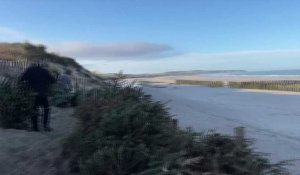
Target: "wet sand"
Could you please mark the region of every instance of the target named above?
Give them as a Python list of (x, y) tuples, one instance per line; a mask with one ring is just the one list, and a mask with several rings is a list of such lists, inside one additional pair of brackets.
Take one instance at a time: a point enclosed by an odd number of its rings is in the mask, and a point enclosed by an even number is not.
[(233, 75), (223, 75), (203, 74), (199, 74), (201, 75), (177, 76), (164, 76), (160, 77), (142, 78), (137, 78), (134, 80), (142, 81), (146, 81), (164, 83), (169, 83), (167, 84), (175, 83), (176, 80), (189, 80), (208, 81), (220, 81), (227, 82), (231, 81), (235, 82), (254, 81), (267, 81), (286, 80), (295, 80), (300, 81), (300, 76), (253, 76)]
[(164, 88), (158, 88), (150, 85), (143, 88), (147, 93), (152, 95), (155, 100), (166, 102), (171, 112), (178, 119), (180, 127), (191, 127), (198, 131), (205, 131), (213, 129), (218, 132), (233, 135), (233, 128), (242, 126), (246, 128), (246, 137), (255, 139), (254, 147), (258, 152), (270, 153), (270, 159), (274, 162), (284, 160), (299, 159), (293, 163), (296, 165), (289, 168), (295, 175), (300, 174), (300, 95), (278, 93), (260, 93), (263, 91), (253, 91), (228, 88), (214, 88), (198, 86), (180, 85), (165, 85)]

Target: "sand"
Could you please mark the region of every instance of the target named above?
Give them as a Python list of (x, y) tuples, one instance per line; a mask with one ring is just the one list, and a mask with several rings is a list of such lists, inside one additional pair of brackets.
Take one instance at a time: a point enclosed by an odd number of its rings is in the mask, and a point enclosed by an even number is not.
[[(167, 102), (172, 114), (179, 120), (179, 125), (184, 128), (191, 127), (198, 131), (207, 131), (212, 129), (218, 132), (233, 135), (233, 128), (242, 126), (246, 128), (246, 137), (255, 139), (254, 147), (258, 152), (270, 153), (269, 158), (274, 162), (283, 160), (300, 159), (300, 96), (293, 94), (271, 93), (265, 93), (226, 88), (213, 88), (197, 86), (187, 86), (165, 85), (165, 88), (159, 88), (148, 86), (143, 89), (153, 96), (155, 100), (159, 100), (163, 102)], [(289, 167), (293, 174), (300, 174), (300, 161), (294, 161), (295, 166)]]
[(30, 132), (22, 130), (8, 129), (0, 129), (0, 175), (53, 175), (60, 174), (60, 170), (61, 166), (60, 162), (60, 157), (62, 149), (62, 144), (67, 137), (71, 134), (74, 128), (75, 124), (75, 120), (72, 116), (73, 110), (72, 108), (66, 109), (53, 108), (52, 113), (51, 124), (54, 130), (53, 132)]
[(185, 75), (179, 76), (166, 76), (147, 78), (137, 78), (134, 80), (145, 81), (155, 82), (164, 83), (169, 83), (167, 84), (175, 83), (176, 80), (189, 80), (208, 81), (220, 81), (227, 82), (232, 81), (236, 82), (249, 81), (266, 81), (285, 80), (296, 80), (300, 81), (300, 76), (253, 76), (233, 75), (222, 75), (204, 74), (198, 74), (200, 75), (195, 75), (183, 76)]
[(280, 95), (300, 95), (300, 92), (283, 91), (273, 90), (267, 90), (251, 89), (240, 89), (237, 91), (244, 92), (248, 92), (263, 93), (271, 94)]
[[(146, 78), (141, 78), (127, 79), (130, 81), (137, 81), (135, 82), (143, 81), (148, 82), (152, 85), (163, 86), (176, 83), (176, 80), (187, 80), (206, 81), (221, 81), (225, 83), (230, 82), (237, 82), (258, 81), (272, 81), (289, 80), (300, 81), (300, 76), (267, 76), (259, 75), (261, 76), (255, 75), (232, 75), (204, 74), (200, 74), (198, 75), (189, 75), (167, 76), (154, 77)], [(238, 91), (245, 92), (250, 92), (265, 93), (274, 94), (293, 95), (300, 95), (300, 92), (283, 91), (271, 90), (248, 89), (241, 89)]]

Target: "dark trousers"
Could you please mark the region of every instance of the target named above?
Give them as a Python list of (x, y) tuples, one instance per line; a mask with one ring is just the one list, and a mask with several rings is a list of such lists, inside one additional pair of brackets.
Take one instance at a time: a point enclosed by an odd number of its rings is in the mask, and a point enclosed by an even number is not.
[(50, 127), (49, 126), (49, 112), (50, 112), (48, 99), (46, 95), (39, 95), (39, 94), (35, 96), (35, 102), (34, 106), (36, 111), (35, 113), (36, 114), (32, 116), (32, 122), (33, 130), (38, 130), (38, 124), (39, 108), (40, 106), (43, 110), (43, 124), (44, 128)]

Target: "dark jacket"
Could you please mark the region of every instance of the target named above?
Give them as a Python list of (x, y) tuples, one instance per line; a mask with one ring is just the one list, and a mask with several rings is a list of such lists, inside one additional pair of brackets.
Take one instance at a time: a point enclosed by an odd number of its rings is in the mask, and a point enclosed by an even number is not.
[(55, 82), (55, 78), (45, 69), (39, 66), (31, 66), (25, 71), (21, 78), (22, 83), (23, 82), (26, 82), (29, 87), (36, 93), (40, 95), (47, 95), (51, 84), (52, 84)]

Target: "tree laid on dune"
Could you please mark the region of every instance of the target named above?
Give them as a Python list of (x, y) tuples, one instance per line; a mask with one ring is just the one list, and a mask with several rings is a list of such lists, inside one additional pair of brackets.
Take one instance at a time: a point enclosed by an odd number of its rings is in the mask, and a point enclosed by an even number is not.
[(100, 174), (127, 175), (131, 174), (148, 175), (158, 174), (173, 175), (216, 174), (248, 175), (283, 174), (288, 172), (284, 166), (287, 162), (281, 162), (277, 164), (272, 164), (263, 154), (254, 152), (251, 148), (251, 141), (246, 139), (236, 140), (236, 138), (216, 133), (197, 133), (190, 130), (183, 130), (179, 128), (172, 118), (164, 104), (152, 100), (151, 96), (147, 95), (139, 88), (130, 86), (126, 86), (113, 83), (114, 85), (95, 90), (87, 100), (83, 101), (76, 111), (75, 114), (79, 121), (78, 129), (65, 145), (65, 157), (71, 158), (71, 171), (86, 175)]

